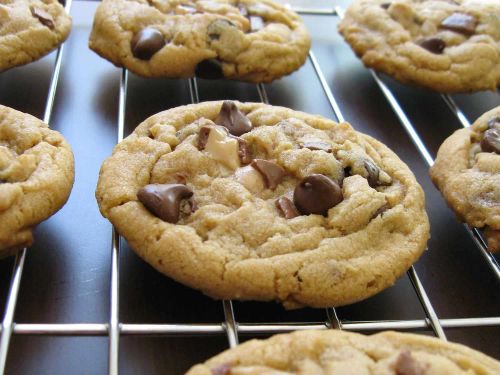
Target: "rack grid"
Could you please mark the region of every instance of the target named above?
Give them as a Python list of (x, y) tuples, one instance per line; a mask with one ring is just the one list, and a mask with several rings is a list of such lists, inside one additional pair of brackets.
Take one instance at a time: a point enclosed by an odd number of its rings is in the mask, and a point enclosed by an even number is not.
[[(89, 336), (109, 336), (108, 371), (111, 375), (118, 374), (119, 344), (120, 336), (185, 336), (226, 335), (229, 347), (238, 345), (240, 335), (272, 334), (307, 329), (342, 329), (351, 331), (418, 330), (431, 329), (437, 337), (446, 340), (444, 328), (462, 328), (500, 326), (500, 317), (463, 318), (453, 319), (439, 319), (422, 283), (413, 266), (406, 272), (427, 318), (418, 320), (398, 320), (352, 321), (339, 318), (334, 308), (325, 309), (325, 321), (317, 322), (272, 324), (268, 323), (238, 323), (235, 318), (232, 301), (221, 301), (225, 320), (221, 323), (209, 324), (128, 324), (119, 322), (119, 281), (120, 269), (119, 258), (122, 239), (113, 227), (111, 244), (110, 317), (108, 323), (31, 324), (18, 324), (13, 321), (26, 255), (26, 248), (19, 252), (15, 259), (7, 300), (1, 327), (0, 346), (0, 373), (4, 374), (12, 335)], [(373, 78), (423, 159), (430, 167), (434, 160), (400, 104), (393, 93), (383, 81), (377, 72), (370, 70)], [(43, 118), (44, 122), (50, 123), (54, 105), (64, 49), (64, 43), (57, 51)], [(311, 50), (309, 57), (312, 66), (327, 99), (338, 121), (344, 121), (344, 117), (332, 91), (326, 80), (316, 56)], [(128, 70), (122, 69), (119, 90), (119, 102), (117, 132), (118, 143), (123, 139), (124, 133), (128, 78)], [(494, 256), (488, 250), (479, 230), (465, 226), (468, 232), (498, 281), (500, 281), (500, 267)], [(294, 8), (299, 14), (343, 17), (343, 9), (339, 7), (328, 9)], [(442, 94), (442, 99), (464, 127), (470, 126), (470, 122), (451, 96)], [(188, 82), (191, 103), (198, 103), (200, 99), (196, 78), (190, 78)], [(269, 103), (265, 85), (257, 83), (256, 88), (261, 101), (265, 103)], [(65, 0), (65, 10), (70, 13), (72, 0)]]

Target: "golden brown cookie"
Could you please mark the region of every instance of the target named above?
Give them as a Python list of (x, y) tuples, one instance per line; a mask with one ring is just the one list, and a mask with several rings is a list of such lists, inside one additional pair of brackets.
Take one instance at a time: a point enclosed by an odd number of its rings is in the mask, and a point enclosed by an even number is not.
[(441, 191), (449, 206), (453, 209), (460, 219), (471, 226), (484, 229), (490, 251), (500, 251), (500, 106), (480, 116), (470, 128), (461, 129), (457, 131), (444, 141), (440, 148), (434, 165), (430, 170), (430, 175), (437, 188)]
[(391, 332), (384, 332), (369, 336), (337, 330), (326, 330), (324, 331), (302, 331), (274, 336), (266, 340), (252, 340), (220, 354), (190, 369), (186, 375), (252, 375), (331, 374), (340, 375), (347, 374), (412, 375), (440, 375), (444, 374), (465, 375), (492, 375), (500, 373), (500, 362), (468, 347), (421, 335)]
[(10, 68), (32, 62), (44, 56), (64, 42), (70, 32), (71, 24), (71, 18), (65, 11), (62, 5), (56, 0), (1, 0), (0, 5), (0, 72)]
[(281, 301), (286, 307), (343, 305), (366, 298), (389, 286), (416, 261), (424, 249), (429, 235), (429, 224), (424, 208), (424, 194), (408, 167), (388, 148), (369, 136), (357, 132), (347, 123), (338, 124), (325, 118), (270, 105), (226, 101), (205, 103), (175, 108), (150, 117), (114, 149), (113, 155), (105, 161), (101, 169), (96, 195), (102, 214), (110, 220), (140, 256), (161, 272), (214, 298)]
[(69, 146), (60, 133), (49, 129), (47, 125), (33, 116), (0, 105), (0, 257), (10, 255), (22, 247), (30, 246), (33, 242), (33, 236), (32, 232), (35, 226), (52, 215), (62, 207), (67, 200), (73, 184), (74, 176), (74, 164), (73, 155)]
[(310, 39), (304, 24), (294, 12), (269, 0), (258, 1), (254, 0), (185, 0), (104, 0), (97, 10), (89, 43), (90, 48), (116, 65), (124, 67), (141, 76), (179, 78), (195, 76), (212, 79), (223, 78), (254, 82), (269, 82), (295, 71), (305, 62), (310, 46)]
[(348, 8), (344, 18), (339, 25), (340, 32), (366, 66), (387, 74), (403, 82), (425, 87), (441, 92), (466, 92), (484, 90), (495, 90), (500, 83), (500, 0), (354, 0)]

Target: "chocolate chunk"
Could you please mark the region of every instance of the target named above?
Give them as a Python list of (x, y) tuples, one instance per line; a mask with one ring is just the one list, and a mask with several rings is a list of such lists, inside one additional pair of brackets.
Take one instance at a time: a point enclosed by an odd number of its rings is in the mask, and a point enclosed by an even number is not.
[(193, 195), (193, 190), (186, 185), (178, 184), (149, 184), (140, 189), (137, 195), (138, 200), (143, 203), (146, 208), (152, 213), (164, 221), (171, 223), (176, 223), (179, 219), (180, 211), (182, 200), (191, 198)]
[(251, 122), (238, 108), (234, 102), (230, 101), (224, 101), (219, 114), (215, 121), (216, 124), (223, 126), (229, 130), (230, 134), (237, 136), (239, 136), (252, 130), (252, 126)]
[(301, 145), (302, 147), (303, 148), (307, 148), (314, 151), (319, 150), (324, 151), (328, 153), (332, 153), (332, 147), (329, 143), (318, 140), (319, 141), (311, 141), (305, 142)]
[(240, 160), (241, 164), (246, 165), (244, 164), (249, 164), (252, 160), (252, 158), (250, 150), (248, 147), (247, 142), (243, 139), (238, 137), (234, 137), (238, 142), (238, 153)]
[(441, 54), (446, 46), (445, 42), (441, 39), (439, 38), (430, 38), (420, 41), (418, 44), (423, 48), (435, 54)]
[(200, 62), (196, 67), (195, 71), (195, 75), (200, 78), (209, 79), (220, 79), (224, 77), (222, 66), (222, 64), (219, 60), (215, 59), (208, 59)]
[(230, 375), (231, 369), (232, 366), (230, 364), (226, 363), (225, 363), (212, 368), (211, 371), (212, 375)]
[(207, 29), (208, 36), (210, 40), (214, 41), (215, 40), (219, 40), (221, 35), (223, 31), (229, 29), (227, 28), (232, 28), (236, 29), (236, 26), (230, 21), (226, 19), (217, 19), (210, 24)]
[(149, 60), (153, 55), (164, 47), (166, 43), (165, 39), (162, 33), (155, 29), (150, 27), (146, 27), (136, 34), (133, 38), (131, 42), (131, 46), (133, 55), (137, 58), (143, 60)]
[(474, 34), (477, 22), (474, 16), (468, 14), (456, 12), (450, 16), (443, 20), (440, 25), (443, 28), (449, 30), (467, 35)]
[(371, 187), (375, 187), (379, 185), (378, 180), (380, 171), (378, 167), (371, 161), (369, 160), (365, 160), (364, 163), (365, 170), (367, 171), (368, 175), (367, 179), (369, 184)]
[(251, 28), (251, 32), (255, 32), (260, 30), (264, 28), (264, 21), (262, 17), (258, 16), (253, 16), (253, 15), (249, 17)]
[(386, 10), (390, 7), (391, 3), (389, 2), (385, 2), (387, 3), (382, 3), (380, 6), (384, 9)]
[(406, 349), (401, 351), (396, 361), (395, 366), (395, 370), (397, 375), (423, 375), (427, 367), (418, 363), (411, 355), (409, 350)]
[(294, 204), (303, 215), (316, 214), (326, 216), (329, 209), (340, 203), (343, 199), (342, 191), (338, 184), (326, 176), (319, 174), (313, 174), (303, 179), (296, 187), (294, 191)]
[(265, 183), (267, 188), (271, 189), (275, 189), (281, 182), (286, 174), (284, 169), (278, 165), (272, 162), (266, 160), (260, 159), (254, 159), (251, 164), (251, 166), (261, 173), (264, 178)]
[(483, 152), (493, 152), (497, 154), (500, 154), (500, 129), (496, 128), (491, 128), (493, 129), (489, 129), (484, 133), (483, 138), (481, 141), (481, 148)]
[(300, 214), (297, 209), (293, 203), (289, 198), (285, 197), (281, 197), (275, 201), (275, 205), (277, 208), (281, 216), (285, 217), (287, 219), (291, 219), (301, 215)]
[(213, 127), (207, 126), (202, 126), (199, 131), (198, 140), (198, 144), (197, 146), (199, 150), (204, 150), (207, 143), (210, 132), (212, 128)]
[(43, 25), (51, 29), (55, 28), (54, 20), (52, 16), (47, 12), (42, 9), (34, 7), (31, 10), (32, 15), (38, 19)]
[(491, 129), (500, 129), (500, 116), (496, 116), (488, 121), (488, 128)]

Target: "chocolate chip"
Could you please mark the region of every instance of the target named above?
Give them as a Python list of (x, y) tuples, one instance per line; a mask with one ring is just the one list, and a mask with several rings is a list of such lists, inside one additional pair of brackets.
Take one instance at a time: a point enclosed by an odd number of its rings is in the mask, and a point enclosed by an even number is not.
[(446, 46), (445, 42), (441, 39), (439, 38), (430, 38), (420, 41), (418, 44), (423, 48), (435, 54), (441, 54)]
[(212, 375), (230, 375), (231, 369), (232, 366), (230, 364), (226, 363), (225, 363), (212, 368), (211, 371)]
[(199, 131), (198, 138), (198, 144), (197, 146), (199, 150), (204, 150), (207, 143), (210, 132), (212, 128), (213, 127), (207, 126), (202, 126)]
[(223, 126), (229, 130), (230, 134), (237, 136), (239, 136), (252, 130), (253, 127), (250, 120), (240, 111), (234, 102), (230, 101), (224, 101), (219, 114), (215, 121), (216, 124)]
[(222, 64), (219, 60), (215, 59), (208, 59), (200, 62), (196, 67), (195, 71), (195, 75), (200, 78), (209, 79), (220, 79), (224, 77), (222, 66)]
[(131, 42), (131, 46), (133, 55), (137, 58), (143, 60), (149, 60), (153, 55), (164, 47), (166, 43), (165, 39), (162, 33), (155, 29), (150, 27), (146, 27), (136, 34), (133, 38)]
[(410, 351), (405, 349), (401, 351), (396, 361), (395, 366), (396, 375), (423, 375), (426, 369), (426, 366), (420, 364), (412, 358)]
[(253, 15), (249, 17), (251, 28), (251, 32), (255, 32), (260, 30), (264, 28), (264, 21), (262, 17), (258, 16), (253, 16)]
[(38, 19), (43, 25), (51, 29), (55, 28), (54, 20), (52, 16), (47, 12), (42, 9), (34, 7), (31, 10), (32, 15)]
[(456, 12), (450, 16), (443, 20), (440, 25), (443, 28), (449, 30), (467, 35), (474, 34), (477, 22), (474, 16), (468, 14)]
[(261, 173), (264, 178), (266, 188), (275, 189), (283, 179), (286, 174), (284, 169), (278, 165), (272, 162), (266, 160), (260, 159), (255, 159), (251, 162), (251, 166)]
[(385, 204), (378, 209), (374, 213), (371, 218), (372, 219), (376, 218), (377, 216), (381, 215), (390, 208), (390, 206), (386, 204)]
[(367, 171), (368, 175), (367, 179), (369, 184), (371, 187), (375, 187), (379, 184), (378, 182), (380, 170), (379, 169), (373, 162), (369, 160), (365, 160), (364, 163), (365, 170)]
[(226, 19), (217, 19), (210, 24), (207, 29), (208, 36), (210, 40), (214, 41), (215, 40), (219, 40), (221, 35), (223, 31), (228, 29), (229, 28), (236, 28), (236, 26), (230, 21)]
[(246, 165), (244, 164), (249, 164), (252, 160), (252, 158), (250, 150), (247, 143), (244, 139), (238, 137), (234, 137), (238, 142), (238, 153), (240, 160), (241, 164)]
[(137, 197), (149, 211), (164, 221), (171, 223), (176, 223), (179, 219), (181, 204), (182, 200), (190, 198), (193, 196), (193, 190), (186, 185), (178, 184), (151, 184), (145, 186), (139, 190)]
[(275, 201), (275, 205), (279, 212), (281, 216), (285, 217), (287, 219), (291, 219), (301, 215), (300, 214), (297, 209), (293, 203), (289, 198), (285, 197), (281, 197)]
[(304, 148), (307, 148), (314, 151), (318, 150), (328, 152), (326, 153), (331, 153), (332, 151), (332, 147), (329, 143), (318, 140), (319, 141), (313, 141), (305, 142), (301, 145), (303, 149)]
[(500, 154), (500, 129), (498, 128), (491, 128), (493, 129), (489, 129), (484, 133), (483, 138), (481, 141), (481, 148), (483, 152), (493, 152), (497, 154)]
[(500, 116), (496, 116), (488, 121), (488, 128), (491, 129), (500, 129)]
[(389, 2), (385, 3), (382, 3), (380, 6), (384, 9), (386, 10), (390, 7), (391, 3)]
[(339, 185), (326, 176), (319, 174), (313, 174), (303, 179), (296, 187), (294, 191), (294, 203), (298, 210), (304, 215), (315, 214), (326, 216), (329, 209), (340, 203), (343, 199), (342, 191)]

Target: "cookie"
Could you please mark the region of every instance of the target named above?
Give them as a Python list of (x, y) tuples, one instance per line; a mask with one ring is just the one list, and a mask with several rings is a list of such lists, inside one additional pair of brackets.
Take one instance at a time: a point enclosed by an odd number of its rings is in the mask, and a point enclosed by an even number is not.
[(190, 369), (186, 375), (268, 375), (305, 374), (373, 374), (416, 375), (461, 374), (493, 375), (500, 373), (500, 362), (479, 352), (462, 345), (446, 342), (438, 339), (420, 335), (387, 331), (369, 336), (337, 330), (325, 330), (323, 331), (302, 331), (274, 336), (266, 340), (251, 340), (235, 348), (226, 351)]
[(348, 304), (368, 297), (391, 285), (421, 255), (429, 236), (429, 224), (424, 208), (424, 194), (408, 167), (388, 148), (369, 136), (357, 132), (347, 123), (338, 124), (322, 117), (264, 104), (225, 101), (183, 106), (154, 115), (138, 126), (134, 132), (117, 146), (101, 168), (96, 195), (102, 214), (110, 220), (138, 254), (159, 271), (216, 299), (279, 300), (289, 309), (306, 305), (317, 307)]
[(370, 67), (389, 75), (404, 83), (417, 85), (441, 92), (467, 92), (483, 90), (495, 90), (500, 83), (500, 2), (495, 0), (479, 0), (475, 1), (455, 0), (353, 0), (339, 26), (340, 32), (366, 66)]
[(70, 32), (71, 24), (71, 18), (65, 11), (62, 5), (56, 0), (2, 0), (0, 4), (0, 72), (16, 66), (27, 64), (44, 56), (64, 42)]
[(269, 82), (295, 71), (305, 62), (310, 46), (310, 39), (304, 24), (294, 12), (269, 0), (212, 0), (208, 1), (140, 0), (104, 0), (97, 10), (88, 46), (104, 58), (141, 76), (150, 77), (186, 78), (196, 76), (209, 79), (223, 78), (253, 82)]
[(69, 146), (60, 133), (49, 129), (47, 125), (33, 116), (0, 105), (0, 257), (14, 254), (20, 248), (30, 246), (33, 242), (33, 230), (35, 226), (52, 215), (62, 207), (67, 200), (73, 184), (74, 176), (74, 164), (73, 155)]
[(489, 250), (495, 252), (500, 250), (500, 106), (480, 116), (471, 127), (458, 130), (445, 140), (439, 149), (435, 163), (430, 170), (430, 175), (435, 185), (441, 192), (449, 205), (455, 212), (460, 219), (469, 225), (478, 228), (484, 228)]

